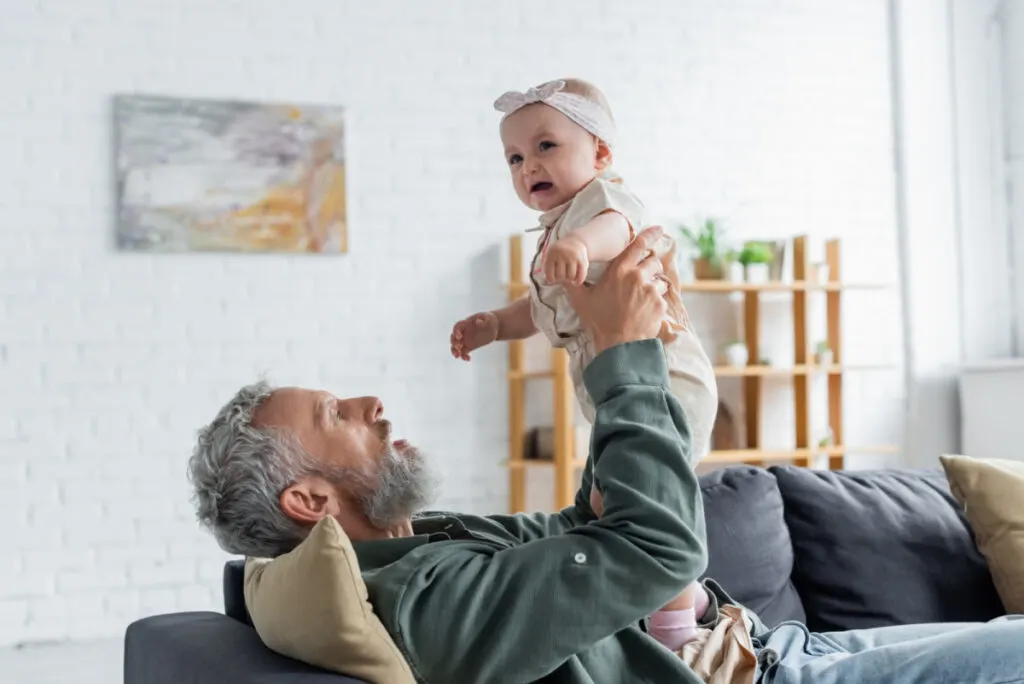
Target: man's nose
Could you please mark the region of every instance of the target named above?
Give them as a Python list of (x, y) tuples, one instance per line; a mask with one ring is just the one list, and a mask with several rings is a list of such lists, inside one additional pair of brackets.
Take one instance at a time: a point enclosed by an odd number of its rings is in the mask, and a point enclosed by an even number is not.
[(384, 408), (381, 400), (376, 397), (363, 397), (358, 400), (362, 407), (366, 420), (371, 423), (375, 423), (383, 417)]

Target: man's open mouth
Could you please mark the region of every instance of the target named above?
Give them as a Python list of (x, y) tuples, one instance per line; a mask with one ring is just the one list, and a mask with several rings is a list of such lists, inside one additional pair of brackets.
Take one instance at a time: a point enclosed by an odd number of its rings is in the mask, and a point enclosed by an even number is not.
[(551, 182), (538, 182), (533, 184), (530, 188), (530, 193), (537, 192), (541, 192), (549, 190), (553, 187)]

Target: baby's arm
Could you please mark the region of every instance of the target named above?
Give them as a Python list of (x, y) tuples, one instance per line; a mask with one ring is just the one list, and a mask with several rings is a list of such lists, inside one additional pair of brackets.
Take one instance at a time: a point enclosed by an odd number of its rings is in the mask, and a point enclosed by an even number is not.
[(587, 250), (587, 256), (590, 261), (606, 261), (614, 258), (629, 244), (631, 232), (629, 223), (623, 215), (613, 210), (606, 210), (566, 237), (575, 237), (582, 240)]
[(629, 243), (631, 234), (629, 223), (623, 215), (613, 210), (607, 210), (592, 219), (582, 226), (554, 242), (549, 249), (544, 264), (545, 276), (549, 283), (571, 282), (578, 285), (583, 283), (590, 263), (594, 261), (607, 261), (617, 256)]
[(528, 338), (537, 333), (538, 329), (532, 318), (530, 296), (523, 296), (506, 306), (493, 312), (498, 320), (497, 341), (519, 340)]
[(470, 352), (500, 340), (512, 340), (525, 339), (536, 333), (537, 329), (532, 319), (531, 307), (529, 297), (525, 296), (500, 309), (476, 313), (456, 323), (453, 327), (450, 339), (450, 351), (454, 358), (470, 361)]

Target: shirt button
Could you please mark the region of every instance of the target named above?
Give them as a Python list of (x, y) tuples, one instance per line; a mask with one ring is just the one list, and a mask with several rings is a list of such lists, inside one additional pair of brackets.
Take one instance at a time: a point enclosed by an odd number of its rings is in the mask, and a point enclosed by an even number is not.
[(581, 552), (575, 554), (574, 559), (575, 563), (581, 564), (585, 563), (587, 559), (586, 555)]

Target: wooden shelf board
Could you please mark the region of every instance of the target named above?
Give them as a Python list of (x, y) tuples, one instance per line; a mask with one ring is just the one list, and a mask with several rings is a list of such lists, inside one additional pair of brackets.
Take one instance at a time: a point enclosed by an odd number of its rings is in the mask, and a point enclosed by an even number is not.
[(539, 370), (537, 371), (511, 371), (507, 373), (507, 378), (511, 380), (550, 379), (554, 377), (554, 372), (551, 370)]
[(700, 292), (719, 293), (742, 292), (775, 292), (818, 291), (833, 292), (849, 290), (861, 290), (890, 289), (890, 285), (882, 283), (857, 283), (853, 282), (841, 283), (837, 282), (824, 284), (809, 282), (782, 282), (774, 281), (763, 283), (751, 283), (708, 280), (710, 281), (693, 281), (680, 284), (680, 290), (684, 292)]
[[(786, 449), (744, 449), (711, 451), (700, 463), (714, 464), (796, 459), (825, 455), (831, 456), (844, 454), (873, 453), (899, 453), (899, 447), (892, 445), (877, 445), (873, 446), (834, 446), (826, 448)], [(534, 467), (554, 467), (554, 461), (546, 459), (525, 459), (520, 461), (507, 461), (503, 464), (511, 468)], [(573, 468), (583, 468), (586, 464), (586, 460), (574, 460)]]
[(843, 365), (833, 364), (826, 366), (810, 364), (801, 364), (781, 367), (777, 366), (753, 365), (743, 367), (725, 366), (715, 366), (714, 370), (716, 375), (722, 377), (780, 376), (797, 376), (815, 373), (822, 373), (832, 375), (837, 375), (849, 371), (894, 368), (894, 364), (847, 364)]
[[(830, 292), (868, 290), (881, 290), (892, 289), (892, 285), (885, 283), (876, 283), (840, 282), (822, 284), (810, 282), (786, 282), (772, 281), (764, 283), (752, 283), (708, 280), (685, 282), (680, 284), (680, 291), (687, 292), (722, 293), (751, 292), (780, 292), (811, 291)], [(525, 283), (505, 283), (503, 287), (513, 293), (521, 293), (529, 289), (530, 285)]]

